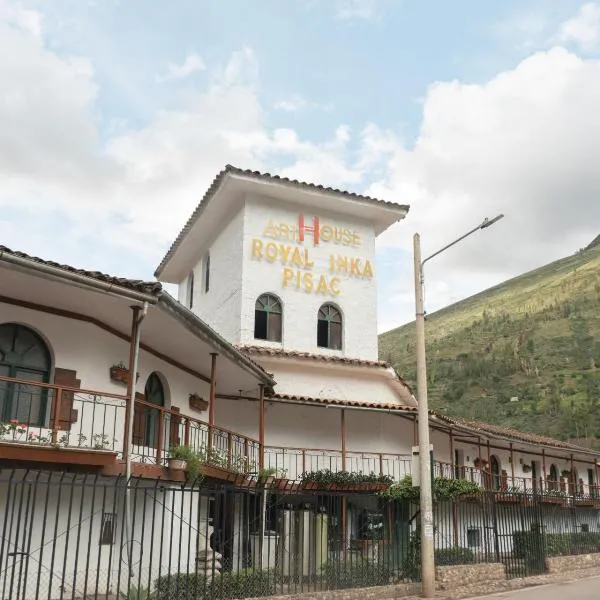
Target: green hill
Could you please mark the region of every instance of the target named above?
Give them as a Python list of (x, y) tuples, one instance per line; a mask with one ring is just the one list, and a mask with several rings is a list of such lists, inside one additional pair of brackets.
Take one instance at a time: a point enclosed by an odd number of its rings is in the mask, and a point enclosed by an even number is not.
[[(430, 407), (451, 415), (477, 419), (593, 446), (600, 445), (600, 235), (591, 245), (576, 254), (520, 276), (428, 316), (426, 323), (429, 393)], [(379, 358), (389, 361), (413, 386), (415, 382), (414, 322), (383, 334), (379, 338)]]

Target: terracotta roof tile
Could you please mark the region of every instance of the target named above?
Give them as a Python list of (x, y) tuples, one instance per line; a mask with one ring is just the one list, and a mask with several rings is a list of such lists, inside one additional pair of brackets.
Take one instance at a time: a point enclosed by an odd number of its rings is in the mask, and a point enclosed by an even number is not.
[(310, 360), (338, 364), (370, 367), (386, 369), (391, 367), (388, 363), (383, 361), (376, 361), (333, 355), (319, 354), (307, 352), (295, 351), (278, 348), (248, 345), (239, 346), (239, 349), (249, 354), (297, 359), (304, 360)]
[(590, 453), (596, 452), (593, 449), (587, 448), (570, 443), (544, 436), (522, 432), (522, 431), (491, 424), (444, 415), (436, 414), (438, 418), (451, 424), (467, 428), (473, 431), (529, 443), (539, 444), (563, 449), (567, 449), (575, 451), (584, 451)]
[(227, 164), (224, 169), (218, 173), (194, 211), (156, 269), (155, 276), (159, 277), (165, 267), (187, 234), (201, 215), (206, 206), (228, 174), (247, 177), (263, 181), (277, 183), (311, 191), (318, 191), (375, 205), (384, 206), (391, 209), (396, 209), (401, 212), (409, 211), (409, 206), (395, 203), (352, 192), (301, 181), (248, 169), (244, 170)]
[(377, 408), (385, 410), (398, 411), (404, 411), (417, 412), (418, 408), (415, 406), (411, 406), (399, 404), (371, 402), (367, 401), (362, 401), (346, 400), (304, 396), (287, 394), (275, 394), (271, 397), (282, 400), (320, 404), (327, 405), (352, 406), (364, 408)]
[(4, 246), (0, 245), (0, 257), (5, 254), (24, 259), (43, 265), (49, 266), (63, 271), (80, 275), (95, 280), (143, 293), (153, 295), (157, 295), (162, 289), (162, 285), (157, 281), (149, 281), (136, 280), (113, 276), (97, 271), (92, 271), (81, 269), (32, 256), (19, 251), (14, 251)]

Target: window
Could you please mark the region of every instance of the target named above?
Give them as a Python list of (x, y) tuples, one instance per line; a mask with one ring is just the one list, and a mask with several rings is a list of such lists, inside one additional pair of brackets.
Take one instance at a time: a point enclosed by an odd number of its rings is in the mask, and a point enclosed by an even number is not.
[[(16, 324), (5, 324), (0, 326), (0, 375), (19, 379), (45, 383), (49, 382), (51, 364), (50, 353), (44, 341), (32, 330), (27, 327)], [(45, 423), (48, 396), (47, 392), (39, 387), (0, 381), (0, 420), (5, 421), (16, 419), (22, 423), (39, 426)]]
[(280, 300), (274, 294), (263, 294), (256, 300), (255, 307), (255, 316), (254, 335), (255, 339), (259, 339), (278, 342), (282, 341), (282, 305)]
[(342, 346), (342, 316), (340, 310), (332, 304), (323, 304), (318, 312), (317, 335), (317, 344), (319, 347), (328, 348), (336, 350), (341, 350)]
[(110, 545), (114, 544), (116, 531), (115, 528), (115, 519), (116, 515), (112, 513), (103, 513), (100, 536), (100, 545)]
[(191, 310), (193, 307), (194, 281), (194, 271), (190, 272), (190, 273), (188, 277), (187, 288), (187, 300), (188, 306)]
[(590, 529), (589, 524), (582, 524), (581, 527), (581, 532), (585, 533), (589, 533)]
[(207, 252), (204, 259), (203, 264), (204, 268), (203, 271), (203, 275), (204, 293), (208, 293), (210, 288), (210, 254), (211, 253)]
[(481, 542), (481, 534), (480, 529), (474, 529), (467, 529), (467, 544), (469, 548), (476, 548), (480, 546)]

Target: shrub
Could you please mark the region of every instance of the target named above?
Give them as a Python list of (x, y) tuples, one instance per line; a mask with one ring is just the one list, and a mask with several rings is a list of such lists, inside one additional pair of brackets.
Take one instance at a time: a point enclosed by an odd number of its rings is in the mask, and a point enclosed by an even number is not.
[(475, 563), (475, 554), (468, 548), (457, 547), (455, 548), (440, 549), (435, 551), (434, 557), (436, 566), (462, 565)]
[(181, 600), (185, 599), (196, 600), (228, 600), (275, 595), (277, 583), (276, 574), (272, 571), (247, 569), (234, 572), (226, 572), (222, 574), (216, 574), (212, 581), (208, 581), (204, 576), (194, 573), (181, 573), (169, 575), (159, 578), (156, 584), (156, 596), (162, 600)]
[(600, 533), (588, 532), (579, 532), (560, 534), (543, 534), (533, 531), (519, 531), (513, 533), (513, 555), (517, 558), (526, 558), (531, 555), (543, 552), (545, 556), (564, 556), (600, 552)]
[(383, 563), (377, 563), (362, 559), (357, 559), (354, 561), (328, 561), (322, 568), (323, 575), (328, 589), (343, 589), (367, 587), (386, 585), (390, 583), (393, 577), (393, 573), (390, 567)]

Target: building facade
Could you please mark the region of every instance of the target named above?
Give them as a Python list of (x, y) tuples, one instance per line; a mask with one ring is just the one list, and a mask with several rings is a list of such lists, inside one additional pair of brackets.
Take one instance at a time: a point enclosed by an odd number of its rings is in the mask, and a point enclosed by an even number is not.
[[(409, 501), (382, 505), (382, 487), (407, 481), (413, 470), (412, 448), (417, 444), (417, 406), (410, 387), (392, 367), (377, 358), (375, 237), (407, 214), (409, 208), (346, 192), (228, 167), (220, 173), (158, 267), (155, 282), (132, 281), (55, 264), (0, 246), (0, 509), (5, 527), (0, 552), (0, 598), (81, 597), (91, 594), (115, 595), (134, 586), (155, 587), (159, 578), (199, 572), (207, 583), (226, 571), (276, 570), (281, 591), (298, 591), (291, 583), (320, 581), (334, 559), (347, 562), (349, 554), (371, 562), (393, 546), (396, 558), (387, 580), (401, 577), (419, 512)], [(431, 413), (429, 426), (433, 450), (433, 475), (441, 481), (468, 481), (494, 505), (453, 503), (446, 513), (440, 513), (436, 541), (437, 549), (464, 548), (475, 557), (514, 555), (513, 533), (524, 526), (497, 507), (535, 501), (570, 511), (577, 532), (599, 532), (598, 453), (574, 444)], [(184, 455), (199, 462), (202, 484), (173, 467), (171, 460)], [(563, 531), (564, 514), (545, 510), (532, 519), (549, 531)], [(354, 487), (333, 492), (331, 485), (338, 473), (353, 474)], [(163, 290), (160, 281), (178, 285), (177, 301)]]

